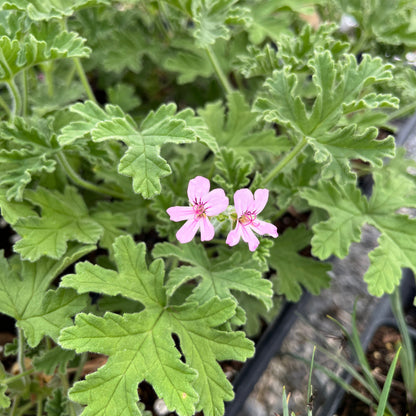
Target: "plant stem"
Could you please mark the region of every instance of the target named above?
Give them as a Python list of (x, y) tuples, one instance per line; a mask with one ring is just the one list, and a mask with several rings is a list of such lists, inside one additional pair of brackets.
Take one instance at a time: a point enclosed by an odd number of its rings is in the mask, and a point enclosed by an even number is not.
[(16, 395), (13, 400), (13, 403), (9, 413), (9, 416), (15, 416), (17, 413), (18, 406), (20, 401), (20, 396), (18, 396)]
[(0, 96), (0, 105), (4, 110), (9, 118), (11, 117), (11, 111), (8, 105), (4, 99)]
[(67, 403), (70, 416), (76, 416), (76, 412), (73, 403), (68, 397), (69, 384), (67, 378), (65, 374), (59, 374), (61, 380), (63, 392), (66, 397), (68, 398), (68, 402)]
[(215, 54), (209, 45), (205, 49), (205, 50), (211, 63), (216, 74), (223, 88), (227, 94), (233, 93), (233, 89), (227, 78), (224, 73), (219, 63)]
[(416, 101), (413, 101), (401, 107), (397, 110), (391, 113), (389, 116), (388, 120), (395, 120), (407, 116), (411, 113), (413, 113), (416, 109)]
[(280, 173), (286, 165), (288, 165), (303, 149), (306, 145), (307, 144), (307, 140), (305, 136), (297, 143), (297, 144), (292, 150), (292, 151), (287, 154), (275, 167), (266, 177), (263, 182), (264, 187), (266, 185)]
[(5, 384), (8, 384), (20, 379), (20, 378), (25, 377), (28, 375), (32, 374), (35, 370), (33, 368), (28, 370), (27, 370), (18, 374), (14, 376), (12, 376), (2, 380), (1, 382)]
[(84, 352), (85, 353), (82, 353), (80, 358), (80, 362), (78, 366), (77, 370), (74, 376), (73, 382), (78, 381), (80, 378), (82, 374), (83, 369), (88, 357), (88, 354)]
[(23, 117), (26, 117), (28, 112), (28, 70), (26, 69), (22, 71), (22, 97), (23, 95), (22, 101), (22, 105)]
[(390, 296), (390, 301), (392, 310), (398, 324), (399, 330), (401, 335), (403, 347), (400, 354), (402, 373), (407, 392), (414, 396), (415, 394), (415, 382), (414, 378), (415, 360), (413, 348), (413, 344), (409, 335), (401, 303), (399, 288), (396, 288)]
[(91, 87), (89, 83), (83, 67), (79, 58), (73, 58), (78, 75), (85, 90), (89, 99), (96, 103), (97, 103), (97, 101)]
[[(25, 342), (22, 329), (18, 327), (17, 332), (18, 330), (18, 363), (19, 369), (21, 374), (26, 372), (26, 370), (24, 360), (24, 344)], [(27, 376), (24, 376), (23, 381), (26, 386), (29, 382)]]
[(15, 79), (12, 79), (7, 82), (8, 91), (9, 90), (12, 102), (12, 107), (10, 117), (11, 121), (13, 121), (16, 116), (20, 115), (22, 107), (22, 102), (20, 93), (14, 80)]
[(66, 173), (71, 180), (76, 184), (81, 187), (89, 190), (96, 193), (108, 195), (117, 198), (121, 199), (125, 199), (125, 195), (121, 193), (114, 190), (95, 185), (85, 180), (78, 175), (74, 170), (68, 161), (63, 153), (56, 153), (59, 162)]
[(38, 397), (37, 402), (37, 410), (36, 415), (38, 416), (42, 416), (43, 414), (43, 401), (41, 397)]

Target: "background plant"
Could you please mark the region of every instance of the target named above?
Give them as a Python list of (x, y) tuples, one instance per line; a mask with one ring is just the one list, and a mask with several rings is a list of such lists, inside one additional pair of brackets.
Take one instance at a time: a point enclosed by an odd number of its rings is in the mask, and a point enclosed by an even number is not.
[[(362, 26), (358, 4), (352, 11), (342, 2), (189, 0), (145, 1), (78, 0), (74, 2), (0, 1), (0, 83), (1, 122), (0, 127), (0, 208), (6, 225), (21, 237), (0, 261), (0, 311), (16, 320), (18, 340), (5, 351), (18, 356), (19, 378), (3, 370), (0, 405), (14, 414), (29, 412), (75, 415), (84, 404), (83, 414), (143, 414), (144, 407), (138, 404), (137, 384), (146, 379), (171, 410), (186, 416), (202, 409), (206, 415), (223, 414), (225, 401), (233, 398), (232, 388), (217, 362), (230, 359), (243, 361), (254, 354), (254, 347), (243, 331), (252, 336), (259, 332), (261, 320), (271, 320), (282, 297), (297, 302), (304, 287), (315, 295), (329, 285), (329, 264), (320, 262), (334, 255), (345, 257), (352, 242), (359, 240), (364, 222), (380, 230), (379, 246), (370, 253), (371, 265), (364, 277), (372, 294), (391, 293), (400, 281), (402, 266), (416, 270), (413, 253), (416, 245), (415, 220), (397, 212), (400, 207), (415, 207), (415, 180), (406, 168), (412, 165), (396, 147), (388, 129), (411, 99), (412, 74), (404, 57), (413, 46), (412, 25), (393, 25), (381, 34), (374, 28), (366, 34), (341, 32), (337, 24), (343, 12), (351, 13)], [(279, 225), (279, 239), (263, 239), (254, 254), (242, 243), (230, 249), (221, 237), (208, 243), (179, 244), (174, 237), (178, 226), (169, 220), (166, 208), (187, 204), (186, 189), (189, 179), (202, 175), (224, 190), (230, 200), (238, 188), (268, 188), (271, 196), (262, 217)], [(78, 383), (89, 351), (109, 356), (107, 364)], [(371, 199), (362, 195), (357, 183), (358, 176), (372, 172), (375, 183)], [(398, 1), (384, 7), (399, 11), (403, 21), (414, 12)], [(322, 24), (315, 28), (305, 22), (304, 14), (322, 18)], [(44, 387), (41, 373), (54, 375), (52, 384)], [(397, 44), (393, 55), (380, 54), (381, 48)], [(284, 230), (285, 219), (296, 225), (304, 218), (310, 221)], [(310, 246), (313, 258), (298, 254)], [(65, 369), (79, 367), (74, 379)], [(371, 2), (368, 10), (374, 14), (378, 4)], [(225, 226), (218, 231), (225, 236), (229, 229)], [(392, 56), (402, 60), (394, 66)]]

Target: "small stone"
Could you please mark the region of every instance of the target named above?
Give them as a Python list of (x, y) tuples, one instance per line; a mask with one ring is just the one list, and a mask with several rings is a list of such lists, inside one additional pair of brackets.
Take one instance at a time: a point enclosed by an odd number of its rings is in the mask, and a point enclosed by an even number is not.
[(169, 412), (169, 411), (163, 399), (158, 398), (155, 402), (153, 407), (155, 412), (158, 416), (163, 416), (168, 414)]

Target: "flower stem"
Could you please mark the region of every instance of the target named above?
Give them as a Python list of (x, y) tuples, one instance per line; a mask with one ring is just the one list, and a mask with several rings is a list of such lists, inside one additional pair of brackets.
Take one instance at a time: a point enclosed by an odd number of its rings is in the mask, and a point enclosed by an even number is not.
[(290, 163), (303, 149), (306, 145), (307, 144), (307, 140), (305, 136), (297, 143), (297, 144), (275, 167), (266, 177), (263, 182), (263, 186), (267, 185), (270, 181), (276, 177), (280, 171), (282, 171), (284, 167)]
[(12, 376), (2, 380), (1, 382), (5, 384), (13, 383), (14, 381), (18, 380), (23, 377), (25, 377), (31, 374), (35, 371), (32, 367), (31, 369), (25, 371), (18, 374), (14, 376)]
[[(25, 342), (22, 329), (18, 327), (17, 332), (18, 330), (18, 363), (19, 369), (21, 374), (26, 372), (25, 364), (24, 359), (24, 348)], [(26, 375), (25, 374), (23, 381), (25, 385), (27, 385), (29, 381)]]
[(114, 190), (95, 185), (85, 180), (78, 175), (74, 170), (68, 161), (63, 153), (57, 153), (57, 157), (59, 162), (66, 173), (71, 180), (76, 184), (81, 187), (89, 190), (96, 193), (108, 195), (117, 198), (121, 199), (125, 199), (125, 194), (121, 193)]
[(79, 58), (73, 58), (78, 75), (85, 90), (89, 99), (96, 103), (97, 103), (97, 101), (91, 87), (89, 83), (83, 67)]
[(68, 378), (67, 380), (66, 374), (63, 374), (59, 373), (59, 375), (62, 385), (63, 392), (64, 394), (68, 399), (67, 405), (68, 403), (68, 408), (70, 416), (76, 416), (76, 412), (72, 401), (68, 398), (68, 393), (69, 387)]
[(227, 94), (233, 93), (233, 89), (227, 78), (224, 73), (219, 63), (215, 54), (209, 45), (205, 49), (205, 50), (211, 63), (216, 74), (223, 88)]
[(15, 79), (12, 79), (7, 82), (8, 91), (9, 90), (12, 101), (12, 107), (10, 117), (11, 121), (13, 121), (16, 116), (20, 115), (22, 107), (22, 101), (20, 93), (14, 80)]

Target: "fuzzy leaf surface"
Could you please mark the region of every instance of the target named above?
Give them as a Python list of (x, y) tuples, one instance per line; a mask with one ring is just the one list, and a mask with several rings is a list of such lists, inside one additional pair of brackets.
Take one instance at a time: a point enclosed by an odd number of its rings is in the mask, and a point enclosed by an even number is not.
[(88, 7), (104, 4), (109, 4), (108, 0), (62, 0), (58, 2), (51, 0), (12, 0), (14, 1), (6, 0), (0, 0), (0, 8), (4, 10), (19, 10), (27, 13), (30, 18), (34, 20), (49, 20), (55, 18), (61, 18), (65, 16), (70, 16), (77, 10)]
[(33, 176), (46, 172), (50, 173), (54, 171), (56, 166), (54, 155), (57, 151), (58, 147), (54, 139), (47, 136), (39, 129), (29, 127), (22, 118), (16, 118), (13, 125), (4, 122), (0, 124), (0, 136), (5, 141), (3, 147), (0, 151), (0, 185), (7, 188), (6, 197), (9, 200), (14, 199), (18, 201), (22, 201), (25, 188), (32, 180)]
[(66, 187), (63, 194), (57, 191), (48, 190), (44, 188), (39, 188), (35, 191), (26, 191), (25, 197), (33, 204), (42, 208), (42, 215), (23, 218), (16, 222), (15, 228), (22, 238), (14, 245), (15, 251), (21, 254), (22, 258), (34, 261), (45, 255), (51, 258), (58, 259), (64, 254), (67, 248), (68, 241), (76, 241), (87, 244), (95, 244), (103, 233), (103, 227), (89, 215), (87, 207), (83, 199), (73, 187)]
[(0, 48), (2, 52), (0, 59), (0, 82), (7, 82), (12, 80), (16, 74), (25, 69), (41, 63), (58, 59), (73, 57), (87, 57), (91, 50), (84, 45), (85, 40), (73, 32), (62, 31), (58, 23), (43, 25), (40, 30), (33, 30), (37, 37), (31, 33), (26, 37), (21, 40), (16, 39), (12, 39), (7, 36), (0, 37)]
[[(221, 415), (224, 411), (223, 401), (233, 399), (232, 388), (216, 360), (231, 359), (244, 360), (253, 354), (253, 344), (244, 337), (243, 333), (222, 331), (215, 328), (229, 320), (235, 314), (235, 303), (229, 299), (221, 300), (215, 297), (203, 305), (187, 302), (180, 306), (170, 306), (168, 294), (163, 286), (164, 274), (164, 264), (160, 258), (147, 266), (145, 257), (146, 253), (144, 242), (136, 245), (130, 236), (121, 236), (114, 243), (115, 260), (119, 271), (110, 270), (87, 263), (78, 263), (75, 274), (64, 276), (62, 286), (76, 288), (80, 293), (93, 291), (110, 295), (121, 295), (139, 302), (145, 307), (140, 313), (118, 315), (108, 312), (102, 317), (80, 314), (76, 317), (75, 326), (61, 332), (60, 343), (64, 348), (74, 349), (78, 352), (95, 351), (109, 356), (107, 363), (97, 371), (74, 385), (70, 392), (70, 399), (88, 405), (81, 415), (139, 415), (137, 384), (145, 379), (152, 384), (159, 397), (163, 399), (170, 410), (175, 410), (180, 415), (191, 415), (202, 409), (206, 415)], [(177, 334), (186, 362), (181, 361), (181, 356), (172, 338), (172, 333)], [(100, 401), (92, 399), (98, 395), (102, 397)]]
[(299, 226), (295, 229), (289, 228), (275, 241), (270, 253), (270, 263), (273, 268), (277, 270), (277, 276), (274, 280), (276, 289), (278, 294), (283, 294), (289, 301), (296, 302), (300, 299), (303, 287), (313, 294), (318, 295), (322, 289), (329, 287), (330, 282), (330, 278), (327, 272), (332, 269), (329, 263), (322, 263), (310, 257), (302, 256), (298, 252), (310, 244), (310, 240), (312, 236), (312, 232), (307, 230), (304, 226)]
[(392, 292), (399, 283), (401, 278), (401, 268), (408, 267), (416, 272), (416, 265), (415, 256), (411, 254), (416, 250), (416, 220), (404, 215), (396, 213), (398, 208), (416, 206), (416, 200), (406, 198), (410, 192), (414, 192), (415, 182), (408, 173), (401, 174), (394, 165), (390, 169), (384, 168), (374, 173), (375, 184), (371, 198), (367, 200), (353, 184), (341, 188), (333, 183), (327, 182), (319, 184), (317, 189), (304, 189), (300, 194), (313, 206), (322, 208), (328, 212), (330, 218), (313, 226), (314, 236), (312, 240), (312, 253), (321, 259), (325, 259), (334, 254), (341, 258), (347, 254), (351, 243), (359, 241), (363, 224), (367, 223), (378, 229), (381, 234), (378, 241), (379, 246), (369, 253), (370, 266), (364, 276), (370, 293), (377, 296)]
[(266, 121), (279, 123), (295, 131), (306, 139), (314, 150), (315, 161), (324, 164), (325, 174), (348, 180), (353, 176), (349, 163), (351, 158), (367, 160), (374, 166), (379, 166), (384, 156), (393, 157), (395, 151), (393, 137), (378, 141), (375, 140), (375, 130), (371, 129), (362, 131), (354, 124), (344, 127), (344, 116), (358, 109), (372, 111), (376, 108), (398, 106), (398, 99), (390, 95), (367, 92), (368, 88), (373, 84), (391, 79), (391, 66), (384, 64), (380, 58), (371, 58), (366, 54), (358, 65), (354, 56), (348, 55), (341, 61), (335, 62), (329, 51), (315, 53), (314, 58), (308, 62), (309, 70), (313, 73), (312, 83), (317, 95), (310, 107), (299, 93), (299, 76), (288, 66), (274, 72), (265, 84), (267, 92), (256, 101), (255, 108), (262, 113)]
[(271, 298), (273, 294), (271, 287), (271, 283), (267, 280), (262, 278), (262, 274), (258, 271), (254, 269), (239, 267), (234, 266), (239, 263), (239, 254), (232, 256), (228, 260), (214, 261), (209, 259), (203, 246), (194, 244), (187, 244), (179, 247), (169, 243), (161, 243), (156, 245), (153, 251), (153, 255), (157, 257), (175, 257), (183, 262), (189, 263), (191, 266), (181, 266), (171, 271), (166, 286), (168, 295), (172, 295), (179, 286), (192, 279), (201, 278), (201, 281), (190, 296), (189, 300), (194, 300), (201, 304), (216, 296), (222, 299), (233, 298), (230, 291), (233, 290), (244, 292), (261, 300), (268, 309), (272, 306), (272, 302)]
[(84, 255), (93, 250), (95, 246), (85, 245), (83, 247), (71, 246), (63, 257), (57, 261), (51, 259), (43, 258), (34, 263), (26, 261), (19, 261), (16, 256), (8, 262), (1, 252), (0, 259), (0, 312), (15, 318), (18, 326), (24, 330), (29, 345), (34, 348), (46, 334), (56, 341), (60, 331), (63, 327), (71, 325), (71, 317), (82, 310), (86, 306), (88, 297), (84, 295), (80, 296), (74, 290), (61, 288), (54, 290), (48, 290), (51, 281), (68, 266)]
[(186, 127), (186, 122), (176, 115), (176, 108), (175, 104), (163, 105), (155, 112), (151, 111), (138, 128), (132, 118), (128, 116), (117, 106), (107, 105), (104, 110), (89, 100), (89, 102), (76, 104), (69, 109), (81, 116), (82, 120), (72, 123), (63, 129), (62, 135), (57, 139), (61, 142), (68, 143), (90, 133), (93, 140), (97, 142), (109, 140), (118, 140), (123, 142), (127, 145), (127, 149), (118, 166), (118, 172), (132, 178), (134, 191), (146, 198), (150, 198), (161, 192), (160, 178), (171, 174), (171, 169), (167, 162), (160, 155), (160, 146), (168, 142), (177, 143), (189, 143), (196, 140), (195, 132), (191, 129)]

